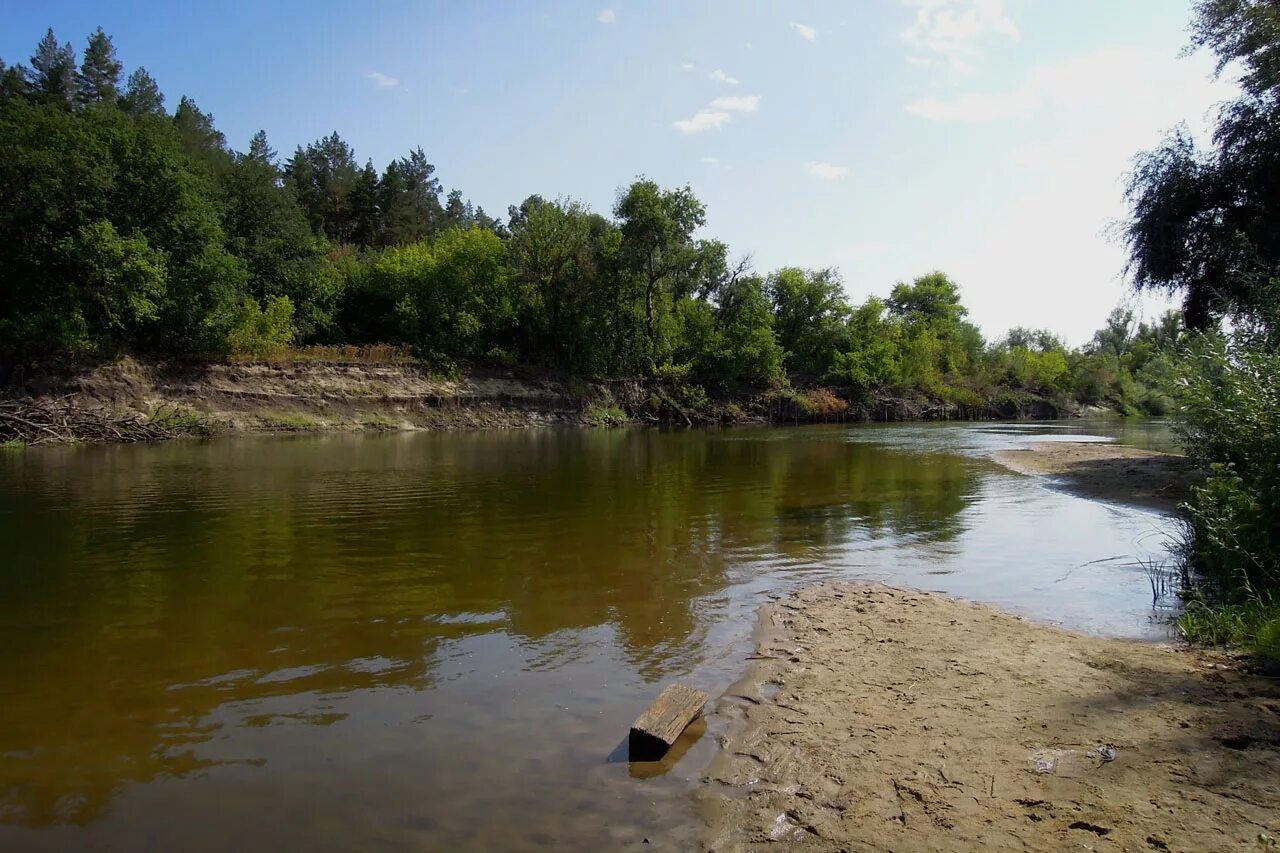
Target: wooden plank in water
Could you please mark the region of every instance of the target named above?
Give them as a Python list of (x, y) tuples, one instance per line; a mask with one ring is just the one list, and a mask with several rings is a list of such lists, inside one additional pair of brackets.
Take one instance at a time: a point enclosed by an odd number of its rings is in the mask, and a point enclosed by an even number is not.
[(706, 693), (683, 685), (673, 684), (665, 688), (654, 701), (636, 720), (631, 727), (629, 739), (630, 756), (632, 760), (653, 760), (662, 756), (691, 722), (698, 717), (709, 698)]

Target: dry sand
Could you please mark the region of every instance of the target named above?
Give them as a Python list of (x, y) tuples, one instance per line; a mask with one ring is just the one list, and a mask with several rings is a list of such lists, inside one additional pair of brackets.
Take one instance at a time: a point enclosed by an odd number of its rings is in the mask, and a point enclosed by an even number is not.
[(716, 710), (733, 721), (698, 799), (707, 819), (706, 849), (898, 850), (1270, 850), (1280, 836), (1280, 684), (1242, 671), (1227, 657), (1162, 646), (1088, 637), (1033, 623), (974, 603), (881, 586), (842, 584), (812, 588), (763, 608), (758, 650), (749, 675), (717, 701)]
[(1056, 441), (1033, 443), (1023, 449), (1002, 451), (993, 455), (996, 461), (1019, 473), (1050, 477), (1067, 489), (1087, 497), (1123, 502), (1170, 510), (1187, 497), (1189, 486), (1197, 480), (1199, 473), (1186, 457), (1103, 442), (1078, 442)]

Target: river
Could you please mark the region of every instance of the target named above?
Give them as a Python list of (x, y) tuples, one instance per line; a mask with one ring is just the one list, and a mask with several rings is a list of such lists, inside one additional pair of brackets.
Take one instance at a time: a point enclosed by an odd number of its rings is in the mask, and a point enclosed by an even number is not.
[(1159, 425), (1108, 423), (833, 426), (708, 431), (580, 430), (233, 438), (154, 445), (35, 449), (0, 454), (0, 846), (6, 849), (564, 849), (679, 849), (691, 844), (698, 830), (689, 792), (714, 751), (717, 719), (660, 765), (628, 764), (623, 744), (629, 723), (663, 686), (676, 679), (718, 694), (742, 673), (758, 604), (798, 584), (834, 577), (874, 579), (962, 595), (1075, 629), (1112, 636), (1162, 638), (1142, 560), (1161, 554), (1173, 522), (1151, 510), (1086, 500), (993, 464), (988, 454), (1034, 438), (1089, 435), (1160, 447), (1169, 438)]

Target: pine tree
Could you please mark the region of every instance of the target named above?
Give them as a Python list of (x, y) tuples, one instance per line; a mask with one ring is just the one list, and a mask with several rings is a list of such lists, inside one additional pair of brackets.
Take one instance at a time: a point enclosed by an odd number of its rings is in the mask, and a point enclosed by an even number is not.
[(164, 97), (153, 77), (141, 66), (132, 73), (128, 79), (124, 92), (120, 99), (120, 106), (135, 119), (148, 115), (164, 115)]
[(172, 120), (183, 148), (192, 161), (202, 167), (208, 175), (218, 181), (225, 177), (232, 164), (232, 158), (227, 148), (225, 136), (214, 126), (214, 117), (201, 111), (193, 99), (183, 96)]
[(277, 152), (270, 145), (265, 130), (260, 130), (255, 133), (250, 142), (247, 157), (258, 162), (274, 166), (276, 162)]
[(379, 177), (370, 160), (360, 172), (350, 197), (350, 209), (352, 224), (351, 241), (357, 245), (365, 248), (375, 246), (378, 242), (381, 229), (381, 218), (379, 204)]
[(60, 46), (51, 27), (37, 47), (36, 53), (31, 57), (30, 81), (35, 90), (52, 100), (70, 105), (75, 97), (77, 86), (77, 79), (74, 50), (70, 43)]
[(122, 65), (116, 57), (115, 49), (111, 39), (99, 26), (89, 38), (80, 69), (80, 81), (77, 100), (83, 105), (101, 102), (114, 102), (118, 95), (118, 89)]

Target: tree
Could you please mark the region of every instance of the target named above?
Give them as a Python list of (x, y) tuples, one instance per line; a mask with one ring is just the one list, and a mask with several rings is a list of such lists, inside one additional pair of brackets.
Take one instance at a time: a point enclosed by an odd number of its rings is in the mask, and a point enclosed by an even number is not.
[(379, 196), (379, 177), (370, 160), (359, 173), (350, 195), (349, 203), (351, 222), (351, 242), (358, 246), (367, 247), (379, 245), (383, 227)]
[[(707, 281), (706, 252), (716, 249), (693, 240), (693, 233), (705, 224), (705, 208), (689, 187), (664, 192), (654, 181), (639, 179), (618, 198), (614, 211), (620, 222), (622, 241), (618, 258), (624, 271), (636, 279), (643, 295), (644, 332), (647, 344), (647, 358), (651, 365), (659, 364), (671, 354), (670, 327), (671, 306), (681, 298), (698, 290), (699, 284)], [(722, 261), (724, 246), (719, 246)]]
[(245, 262), (249, 274), (248, 289), (256, 301), (285, 296), (290, 302), (291, 330), (301, 340), (312, 340), (329, 329), (333, 322), (340, 284), (325, 258), (326, 243), (312, 232), (305, 216), (289, 189), (283, 185), (273, 150), (264, 131), (258, 131), (252, 139), (247, 153), (235, 157), (223, 181), (224, 223), (231, 251)]
[(71, 43), (59, 44), (51, 27), (37, 47), (36, 53), (31, 57), (30, 82), (35, 91), (55, 103), (70, 107), (75, 98), (77, 87), (75, 53)]
[(1247, 92), (1256, 96), (1274, 89), (1280, 82), (1280, 3), (1275, 0), (1199, 0), (1194, 9), (1191, 29), (1193, 47), (1210, 47), (1217, 55), (1219, 73), (1233, 60), (1240, 60), (1246, 71), (1241, 81)]
[(835, 355), (831, 372), (834, 377), (847, 382), (867, 395), (877, 389), (898, 383), (900, 376), (900, 354), (901, 324), (887, 315), (885, 302), (873, 296), (852, 312), (850, 317), (847, 349)]
[(133, 119), (139, 119), (145, 116), (164, 116), (164, 97), (155, 81), (145, 68), (139, 67), (129, 76), (119, 104)]
[(123, 67), (116, 57), (115, 49), (111, 39), (99, 26), (89, 38), (81, 66), (77, 101), (82, 105), (101, 103), (114, 104), (117, 98), (120, 75)]
[(395, 245), (417, 241), (439, 232), (445, 226), (446, 218), (439, 200), (441, 185), (435, 174), (435, 166), (428, 162), (424, 151), (418, 147), (406, 157), (392, 162), (385, 170), (380, 186), (380, 207), (383, 225), (382, 240), (384, 245)]
[(713, 377), (722, 384), (747, 383), (758, 386), (772, 384), (781, 378), (785, 353), (774, 334), (774, 321), (764, 281), (758, 276), (749, 275), (738, 277), (721, 289), (715, 314), (717, 339), (708, 354)]
[(958, 286), (940, 271), (916, 278), (911, 284), (899, 283), (894, 287), (886, 304), (888, 309), (893, 315), (910, 322), (923, 322), (932, 325), (958, 323), (968, 312), (961, 303)]
[(247, 275), (242, 262), (227, 252), (227, 239), (207, 184), (193, 174), (172, 130), (164, 123), (135, 123), (119, 110), (68, 111), (61, 104), (14, 101), (0, 108), (0, 196), (0, 348), (6, 352), (39, 353), (117, 342), (154, 350), (189, 354), (215, 351), (222, 348), (236, 302), (243, 296)]
[(366, 304), (380, 304), (390, 311), (389, 324), (395, 340), (415, 345), (424, 355), (446, 362), (482, 356), (508, 339), (518, 310), (509, 278), (505, 246), (499, 237), (481, 229), (462, 230), (450, 229), (431, 241), (423, 241), (387, 249), (373, 261), (365, 287), (372, 299), (366, 298)]
[(851, 313), (838, 273), (833, 269), (806, 271), (794, 267), (780, 270), (769, 277), (767, 287), (775, 319), (774, 327), (780, 343), (787, 354), (787, 362), (790, 369), (814, 376), (823, 376), (830, 370), (835, 354), (843, 350), (847, 343), (847, 323)]
[(353, 151), (336, 132), (305, 147), (299, 147), (285, 169), (284, 178), (304, 210), (313, 229), (334, 243), (343, 244), (350, 243), (354, 229), (350, 197), (357, 182), (358, 174)]
[(183, 149), (191, 160), (217, 186), (224, 181), (232, 165), (233, 159), (224, 135), (216, 129), (213, 116), (202, 112), (193, 99), (183, 96), (173, 117), (173, 125)]

